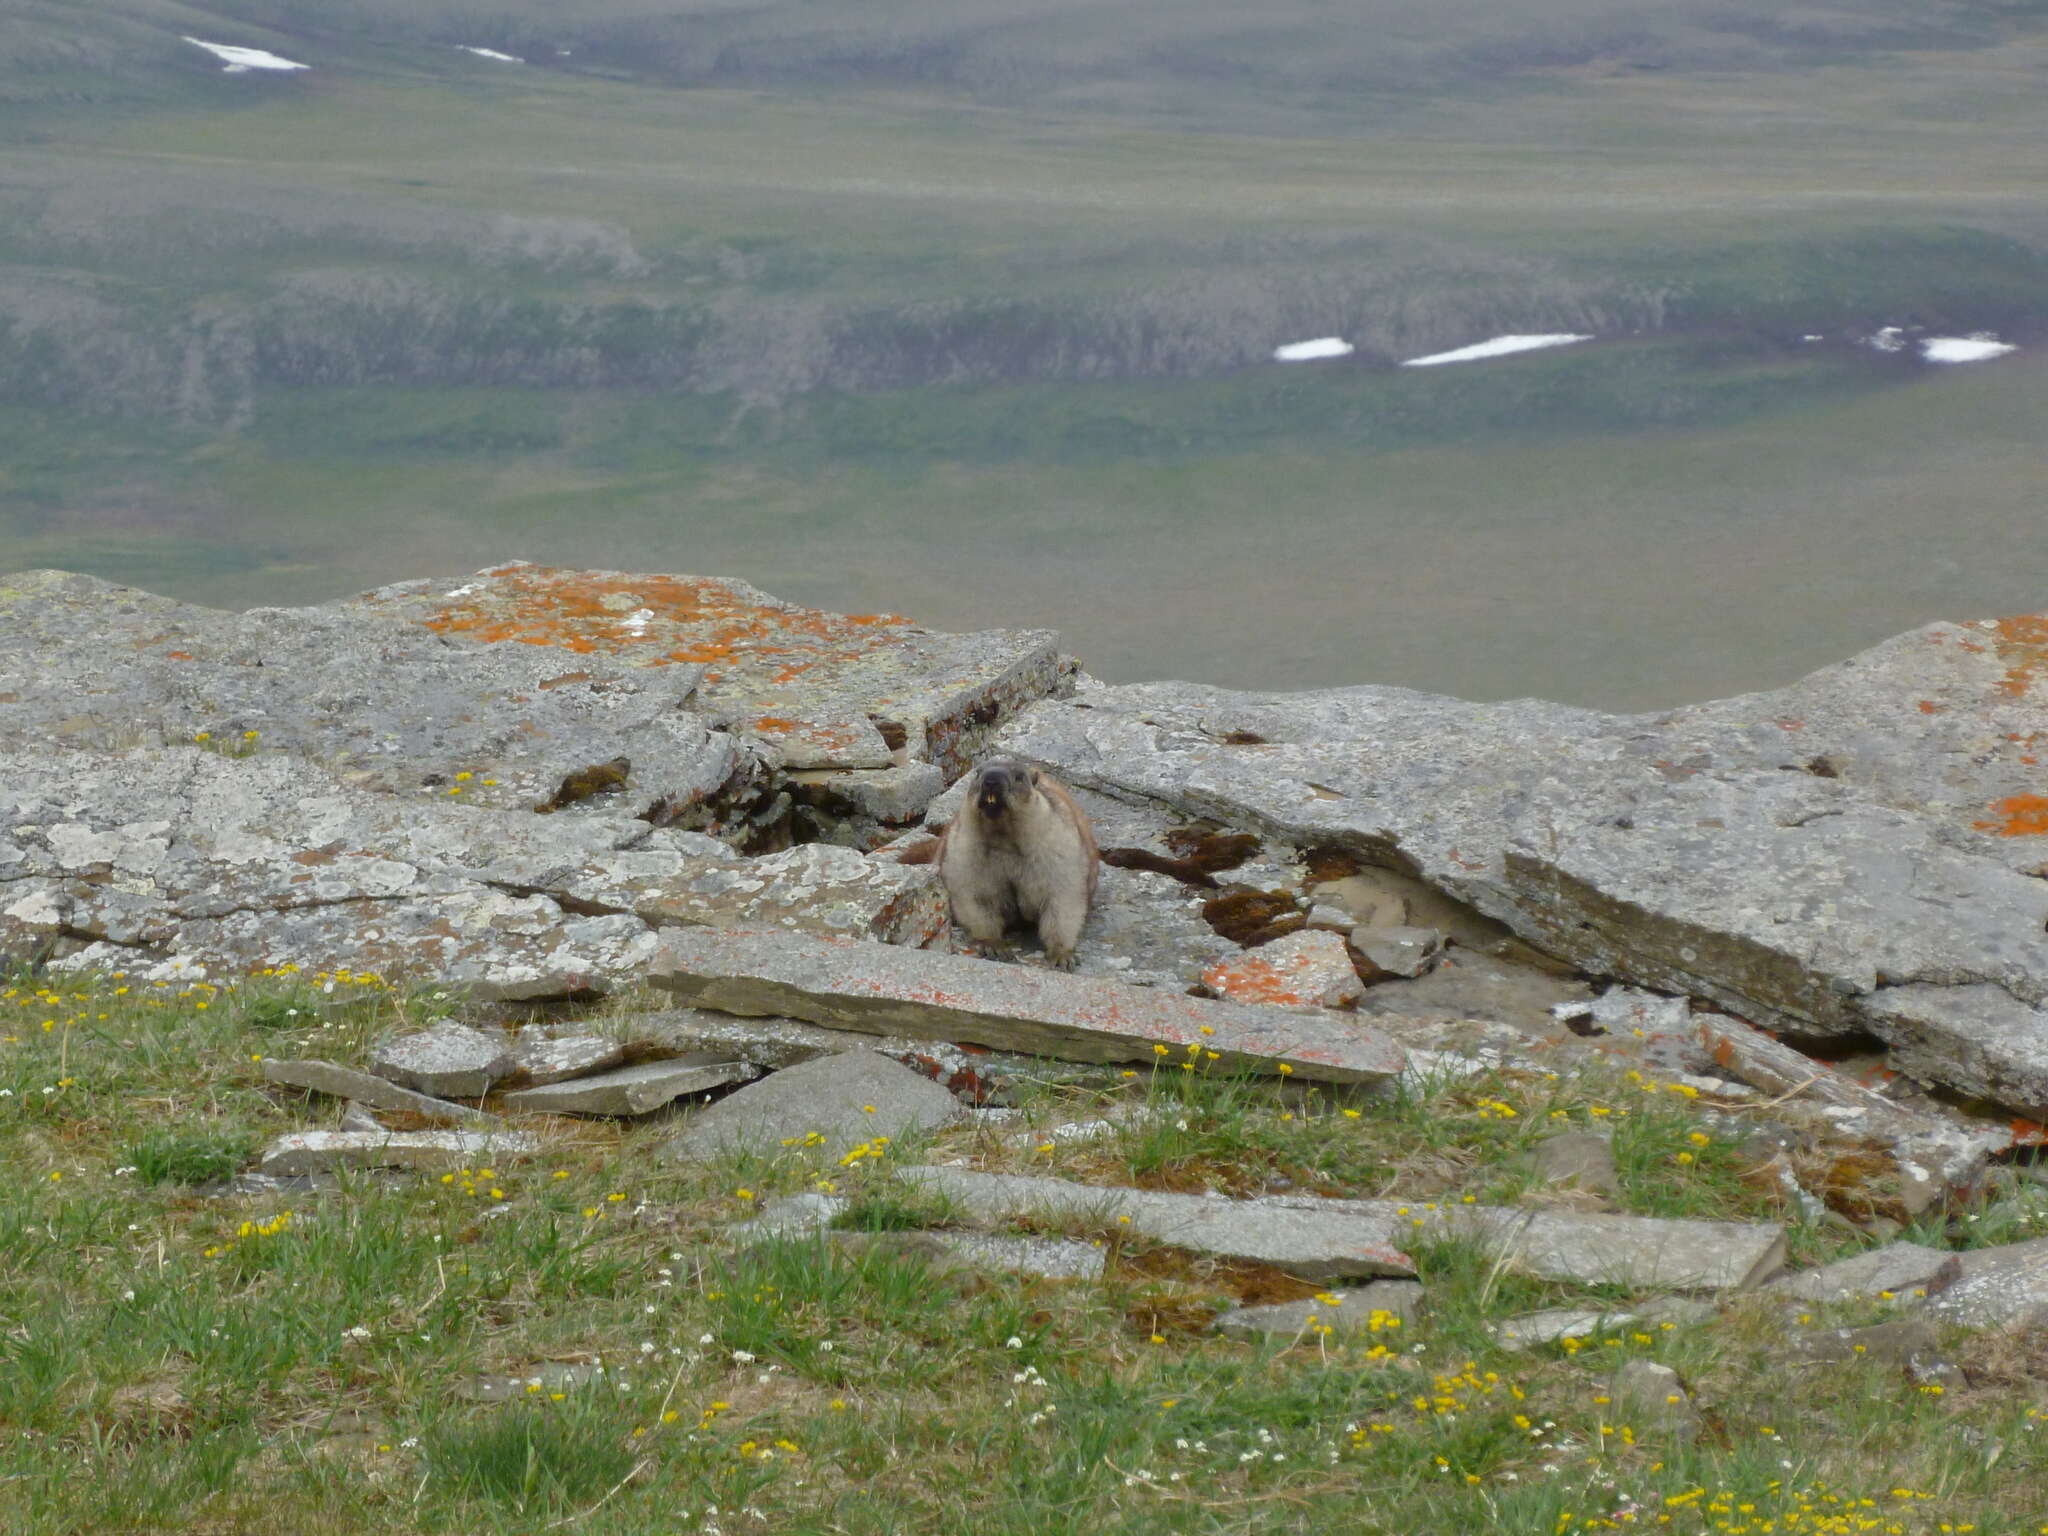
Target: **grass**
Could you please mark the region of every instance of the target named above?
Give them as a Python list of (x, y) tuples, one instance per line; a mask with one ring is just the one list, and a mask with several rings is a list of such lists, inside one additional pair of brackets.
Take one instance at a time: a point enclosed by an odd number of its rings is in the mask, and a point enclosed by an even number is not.
[[(1973, 1384), (1936, 1394), (1877, 1364), (1786, 1369), (1786, 1321), (1768, 1301), (1738, 1302), (1712, 1324), (1632, 1328), (1515, 1354), (1486, 1325), (1516, 1311), (1627, 1298), (1501, 1274), (1485, 1255), (1451, 1244), (1418, 1252), (1430, 1304), (1409, 1326), (1245, 1346), (1205, 1331), (1235, 1298), (1308, 1294), (1313, 1285), (1092, 1231), (1110, 1257), (1103, 1282), (1066, 1284), (929, 1269), (885, 1246), (850, 1252), (815, 1234), (734, 1250), (720, 1234), (777, 1195), (826, 1186), (854, 1200), (841, 1225), (880, 1232), (950, 1219), (892, 1181), (891, 1164), (932, 1155), (1097, 1181), (1246, 1190), (1290, 1178), (1297, 1190), (1449, 1200), (1528, 1194), (1527, 1149), (1553, 1127), (1611, 1125), (1625, 1208), (1646, 1214), (1783, 1219), (1771, 1195), (1744, 1182), (1741, 1145), (1683, 1094), (1645, 1080), (1488, 1075), (1394, 1099), (1355, 1100), (1161, 1068), (1107, 1088), (1045, 1084), (1028, 1090), (1024, 1126), (950, 1130), (839, 1166), (800, 1146), (778, 1159), (677, 1168), (650, 1157), (663, 1130), (541, 1119), (539, 1157), (439, 1176), (346, 1177), (321, 1190), (209, 1193), (223, 1166), (280, 1132), (329, 1123), (332, 1107), (265, 1088), (251, 1058), (290, 1052), (359, 1060), (377, 1034), (459, 1008), (460, 999), (389, 991), (366, 978), (258, 978), (224, 989), (21, 976), (0, 993), (0, 1152), (17, 1173), (0, 1199), (0, 1523), (24, 1533), (190, 1531), (645, 1532), (1188, 1532), (1657, 1529), (1704, 1533), (1860, 1531), (2038, 1536), (2044, 1453), (2039, 1336), (1950, 1340)], [(2002, 1185), (1981, 1204), (1911, 1234), (1944, 1243), (2037, 1236), (2048, 1216), (2038, 1190)], [(1611, 1373), (1630, 1358), (1670, 1365), (1699, 1412), (1696, 1434), (1615, 1403)], [(1109, 1136), (1051, 1144), (1027, 1129), (1109, 1114)], [(1840, 1229), (1794, 1226), (1807, 1262), (1854, 1250)], [(505, 1376), (536, 1383), (510, 1401), (480, 1401), (473, 1384)], [(1883, 1307), (1813, 1308), (1808, 1326), (1875, 1320)]]

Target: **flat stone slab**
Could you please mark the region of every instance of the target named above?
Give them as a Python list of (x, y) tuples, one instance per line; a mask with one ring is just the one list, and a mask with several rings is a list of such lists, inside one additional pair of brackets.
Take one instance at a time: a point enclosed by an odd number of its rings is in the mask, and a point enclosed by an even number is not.
[(944, 1086), (870, 1051), (854, 1051), (814, 1060), (773, 1074), (691, 1115), (683, 1130), (660, 1149), (662, 1158), (701, 1160), (731, 1151), (772, 1156), (820, 1136), (826, 1155), (837, 1158), (853, 1146), (943, 1124), (959, 1113), (959, 1104)]
[(497, 1080), (509, 1075), (516, 1064), (506, 1039), (446, 1020), (422, 1031), (381, 1041), (371, 1052), (371, 1071), (377, 1076), (420, 1093), (446, 1097), (482, 1097)]
[(1771, 1279), (1784, 1265), (1787, 1235), (1779, 1224), (1718, 1222), (1536, 1208), (1275, 1196), (1264, 1203), (1353, 1212), (1374, 1219), (1395, 1218), (1403, 1240), (1450, 1238), (1479, 1245), (1516, 1273), (1586, 1285), (1616, 1283), (1637, 1291), (1708, 1292), (1749, 1290)]
[(770, 1072), (851, 1050), (868, 1049), (892, 1056), (918, 1043), (851, 1030), (830, 1029), (798, 1020), (774, 1017), (745, 1018), (708, 1009), (674, 1008), (632, 1018), (629, 1026), (635, 1038), (686, 1053), (717, 1052)]
[(1399, 1073), (1405, 1058), (1401, 1048), (1374, 1030), (1346, 1018), (1177, 996), (1097, 977), (891, 946), (736, 930), (676, 930), (663, 933), (647, 979), (695, 1005), (743, 1015), (784, 1015), (834, 1027), (921, 1039), (951, 1040), (1085, 1061), (1172, 1061), (1215, 1052), (1226, 1067), (1290, 1072), (1300, 1077), (1349, 1082), (1373, 1081)]
[(369, 1108), (410, 1112), (430, 1119), (473, 1124), (496, 1123), (496, 1117), (475, 1108), (412, 1091), (382, 1077), (321, 1060), (281, 1060), (266, 1056), (260, 1066), (266, 1080), (346, 1099)]
[(539, 1150), (538, 1138), (516, 1131), (340, 1132), (310, 1131), (280, 1137), (263, 1152), (258, 1169), (271, 1177), (309, 1175), (340, 1168), (392, 1168), (431, 1170), (467, 1166), (482, 1161), (531, 1155)]
[(936, 869), (868, 858), (851, 848), (812, 842), (764, 857), (716, 862), (664, 850), (615, 853), (580, 868), (552, 873), (545, 889), (584, 910), (629, 912), (655, 928), (681, 925), (818, 932), (915, 946), (929, 943), (945, 932), (949, 922), (948, 900)]
[(1023, 704), (1066, 686), (1073, 672), (1051, 631), (989, 631), (965, 635), (937, 634), (896, 615), (837, 615), (777, 599), (741, 581), (697, 576), (555, 569), (515, 561), (462, 578), (404, 582), (355, 598), (338, 609), (404, 619), (465, 650), (539, 651), (582, 668), (616, 664), (649, 672), (682, 667), (697, 678), (688, 706), (700, 718), (767, 745), (789, 769), (887, 769), (893, 763), (891, 736), (915, 758), (937, 764), (954, 777), (979, 756), (992, 726)]
[(1639, 1289), (1709, 1292), (1749, 1290), (1767, 1280), (1784, 1265), (1787, 1237), (1779, 1225), (1699, 1221), (1609, 1214), (1462, 1206), (1432, 1214), (1425, 1226), (1488, 1245), (1516, 1271), (1541, 1278), (1588, 1284), (1612, 1283)]
[(672, 852), (712, 866), (735, 855), (700, 835), (608, 813), (571, 818), (396, 796), (346, 784), (315, 764), (281, 755), (234, 757), (184, 746), (117, 754), (0, 749), (0, 948), (55, 949), (59, 967), (122, 969), (147, 980), (235, 977), (267, 968), (438, 982), (484, 997), (534, 997), (605, 988), (637, 975), (653, 934), (636, 916), (569, 911), (544, 891), (553, 875), (610, 859)]
[(1737, 1015), (1811, 1034), (1852, 1033), (1885, 1025), (1869, 1008), (1891, 989), (1918, 983), (1934, 991), (1992, 982), (2031, 1007), (2048, 995), (2048, 881), (2030, 878), (1963, 845), (1949, 829), (1911, 812), (1874, 804), (1837, 780), (1780, 772), (1692, 778), (1616, 804), (1613, 815), (1509, 844), (1502, 878), (1533, 943), (1598, 972), (1628, 975), (1662, 991), (1710, 998)]
[(1101, 1245), (1085, 1242), (946, 1231), (893, 1231), (875, 1232), (839, 1231), (831, 1234), (832, 1245), (843, 1251), (861, 1253), (881, 1252), (922, 1259), (937, 1269), (998, 1271), (1045, 1279), (1098, 1280), (1104, 1272), (1107, 1254)]
[(537, 1031), (526, 1031), (514, 1039), (511, 1048), (514, 1078), (534, 1088), (615, 1068), (625, 1062), (626, 1050), (621, 1042), (600, 1036), (580, 1034), (550, 1035)]
[(1217, 1318), (1214, 1330), (1232, 1337), (1294, 1337), (1327, 1329), (1335, 1337), (1377, 1336), (1398, 1348), (1401, 1327), (1417, 1315), (1425, 1292), (1421, 1283), (1410, 1281), (1375, 1281), (1363, 1287), (1336, 1289), (1319, 1296), (1296, 1301), (1235, 1308)]
[(1331, 932), (1309, 929), (1280, 937), (1246, 952), (1225, 957), (1203, 971), (1203, 982), (1221, 998), (1237, 1002), (1295, 1008), (1339, 1008), (1360, 996), (1365, 989), (1354, 968), (1344, 938)]
[(1976, 1328), (1997, 1327), (2048, 1320), (2048, 1238), (1970, 1251), (1957, 1255), (1961, 1277), (1926, 1300), (1925, 1313), (1940, 1320)]
[[(2037, 1121), (2048, 1121), (2048, 1012), (2035, 997), (2015, 997), (2004, 984), (1979, 983), (1968, 985), (1911, 984), (1885, 989), (1863, 1007), (1873, 1032), (1886, 1042), (1897, 1068), (1920, 1081), (1946, 1085), (2005, 1106)], [(2029, 880), (2029, 886), (2048, 886), (2048, 881)], [(2011, 931), (2003, 926), (1995, 941)]]
[(1107, 1230), (1127, 1231), (1176, 1247), (1275, 1265), (1307, 1279), (1414, 1275), (1414, 1262), (1394, 1244), (1394, 1219), (1275, 1206), (1258, 1202), (1082, 1185), (1055, 1179), (983, 1173), (954, 1168), (923, 1166), (901, 1170), (898, 1176), (921, 1188), (942, 1194), (977, 1221), (999, 1221), (1030, 1213), (1098, 1222)]
[(746, 1063), (712, 1054), (639, 1064), (567, 1081), (506, 1093), (503, 1102), (508, 1109), (524, 1113), (549, 1113), (634, 1118), (653, 1113), (682, 1097), (753, 1077), (756, 1071)]
[[(1744, 1291), (1764, 1282), (1783, 1266), (1787, 1237), (1780, 1226), (1500, 1207), (1452, 1205), (1283, 1196), (1251, 1201), (1082, 1185), (1059, 1180), (937, 1167), (908, 1168), (899, 1176), (948, 1195), (980, 1220), (1037, 1210), (1118, 1222), (1126, 1214), (1133, 1230), (1177, 1246), (1273, 1263), (1311, 1279), (1366, 1273), (1413, 1276), (1414, 1265), (1396, 1244), (1445, 1237), (1481, 1244), (1511, 1270), (1539, 1278), (1663, 1291)], [(1343, 1267), (1362, 1260), (1382, 1267), (1365, 1269)]]
[(1882, 1292), (1905, 1297), (1931, 1280), (1954, 1255), (1907, 1241), (1900, 1241), (1811, 1270), (1786, 1276), (1771, 1289), (1805, 1300), (1819, 1303), (1878, 1297)]

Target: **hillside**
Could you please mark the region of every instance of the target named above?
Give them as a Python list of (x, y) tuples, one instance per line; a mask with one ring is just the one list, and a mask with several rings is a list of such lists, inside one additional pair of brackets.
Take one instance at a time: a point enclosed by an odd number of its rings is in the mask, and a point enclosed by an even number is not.
[[(936, 623), (1055, 622), (1110, 675), (1173, 671), (1247, 682), (1385, 680), (1645, 703), (1765, 682), (1940, 610), (2029, 606), (2033, 441), (2048, 270), (2041, 5), (1736, 7), (1578, 0), (1573, 5), (1322, 8), (1141, 4), (1114, 11), (999, 0), (965, 6), (371, 3), (29, 3), (0, 23), (0, 564), (81, 567), (215, 601), (298, 600), (507, 554), (634, 566), (655, 543), (823, 603), (904, 608)], [(2022, 343), (1991, 386), (1861, 344), (1888, 324)], [(1392, 364), (1507, 331), (1589, 333), (1599, 345), (1471, 368), (1399, 372)], [(1778, 561), (1860, 595), (1786, 619), (1747, 592), (1742, 573)], [(1653, 677), (1603, 661), (1604, 636), (1640, 634), (1639, 605), (1676, 629)], [(1358, 348), (1338, 367), (1275, 368), (1275, 345), (1334, 333)], [(232, 72), (184, 38), (271, 51), (308, 69)], [(1190, 632), (1185, 594), (1206, 589), (1247, 600), (1210, 606), (1208, 634)], [(1588, 641), (1541, 632), (1558, 605), (1587, 616)], [(1460, 634), (1418, 639), (1417, 620), (1451, 602)], [(1331, 559), (1359, 531), (1372, 557)]]

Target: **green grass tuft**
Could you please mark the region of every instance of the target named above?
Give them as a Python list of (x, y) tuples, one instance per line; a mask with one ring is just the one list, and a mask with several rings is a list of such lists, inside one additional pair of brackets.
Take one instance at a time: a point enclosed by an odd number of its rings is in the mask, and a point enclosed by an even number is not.
[(420, 1451), (429, 1476), (449, 1493), (503, 1505), (518, 1514), (551, 1512), (596, 1500), (627, 1477), (634, 1467), (633, 1453), (619, 1442), (617, 1426), (602, 1414), (578, 1412), (575, 1408), (548, 1410), (517, 1403), (479, 1422), (446, 1427), (425, 1437)]
[(135, 1168), (137, 1177), (147, 1184), (205, 1184), (228, 1178), (246, 1164), (253, 1150), (252, 1139), (240, 1131), (166, 1129), (153, 1131), (123, 1152), (124, 1161)]

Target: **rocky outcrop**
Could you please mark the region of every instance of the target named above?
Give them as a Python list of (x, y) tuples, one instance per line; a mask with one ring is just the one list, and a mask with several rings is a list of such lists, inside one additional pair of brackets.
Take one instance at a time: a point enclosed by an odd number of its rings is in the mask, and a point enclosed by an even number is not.
[(1101, 793), (1156, 803), (1299, 846), (1333, 848), (1419, 876), (1547, 953), (1590, 972), (1703, 999), (1759, 1025), (1804, 1036), (1876, 1036), (1904, 1071), (2031, 1116), (2048, 1115), (2048, 778), (2037, 753), (2048, 738), (2048, 618), (1929, 625), (1785, 689), (1650, 715), (1612, 716), (1528, 700), (1479, 705), (1385, 687), (1258, 695), (1177, 683), (1085, 688), (1075, 699), (1041, 701), (1005, 734), (1002, 745)]
[[(1822, 1091), (1834, 1081), (1757, 1031), (1882, 1042), (1899, 1071), (2027, 1117), (2048, 1116), (2048, 698), (2048, 618), (1928, 626), (1781, 690), (1648, 715), (1615, 716), (1534, 701), (1475, 704), (1385, 687), (1258, 695), (1177, 683), (1108, 687), (1080, 677), (1044, 631), (940, 636), (894, 616), (822, 614), (719, 578), (555, 570), (514, 563), (463, 578), (411, 581), (317, 608), (226, 613), (55, 571), (0, 577), (0, 951), (61, 966), (115, 966), (152, 979), (282, 968), (428, 980), (506, 999), (596, 993), (685, 970), (660, 935), (727, 929), (767, 948), (717, 983), (756, 991), (806, 947), (793, 936), (948, 948), (945, 902), (932, 870), (870, 852), (944, 818), (960, 770), (996, 745), (1053, 768), (1078, 786), (1113, 854), (1070, 996), (1035, 967), (969, 966), (941, 1007), (900, 976), (858, 1009), (806, 981), (745, 1005), (912, 1040), (979, 1039), (1113, 1060), (1093, 1022), (1119, 1016), (1160, 1044), (1204, 1010), (1244, 1009), (1241, 1055), (1311, 1070), (1328, 1041), (1373, 1057), (1331, 1075), (1383, 1076), (1400, 1062), (1359, 1023), (1454, 1010), (1541, 1032), (1548, 1013), (1489, 1002), (1532, 960), (1703, 1004), (1687, 1060)], [(1936, 1185), (1983, 1153), (1879, 1095), (1835, 1084), (1832, 1103), (1868, 1131), (1942, 1149)], [(895, 973), (887, 950), (855, 942), (850, 968)], [(1397, 955), (1372, 938), (1407, 924), (1420, 934)], [(1268, 984), (1314, 955), (1314, 986)], [(1526, 990), (1585, 998), (1579, 982), (1547, 980)]]
[(529, 997), (609, 990), (639, 977), (657, 927), (738, 923), (926, 944), (946, 926), (935, 874), (826, 843), (788, 844), (844, 808), (829, 830), (868, 845), (894, 835), (1017, 705), (1061, 686), (1071, 669), (1046, 633), (939, 636), (896, 618), (826, 615), (717, 579), (554, 571), (515, 563), (460, 582), (412, 582), (320, 608), (223, 613), (57, 571), (0, 578), (0, 951), (72, 965), (126, 968), (152, 979), (283, 968), (445, 982), (482, 996)]

